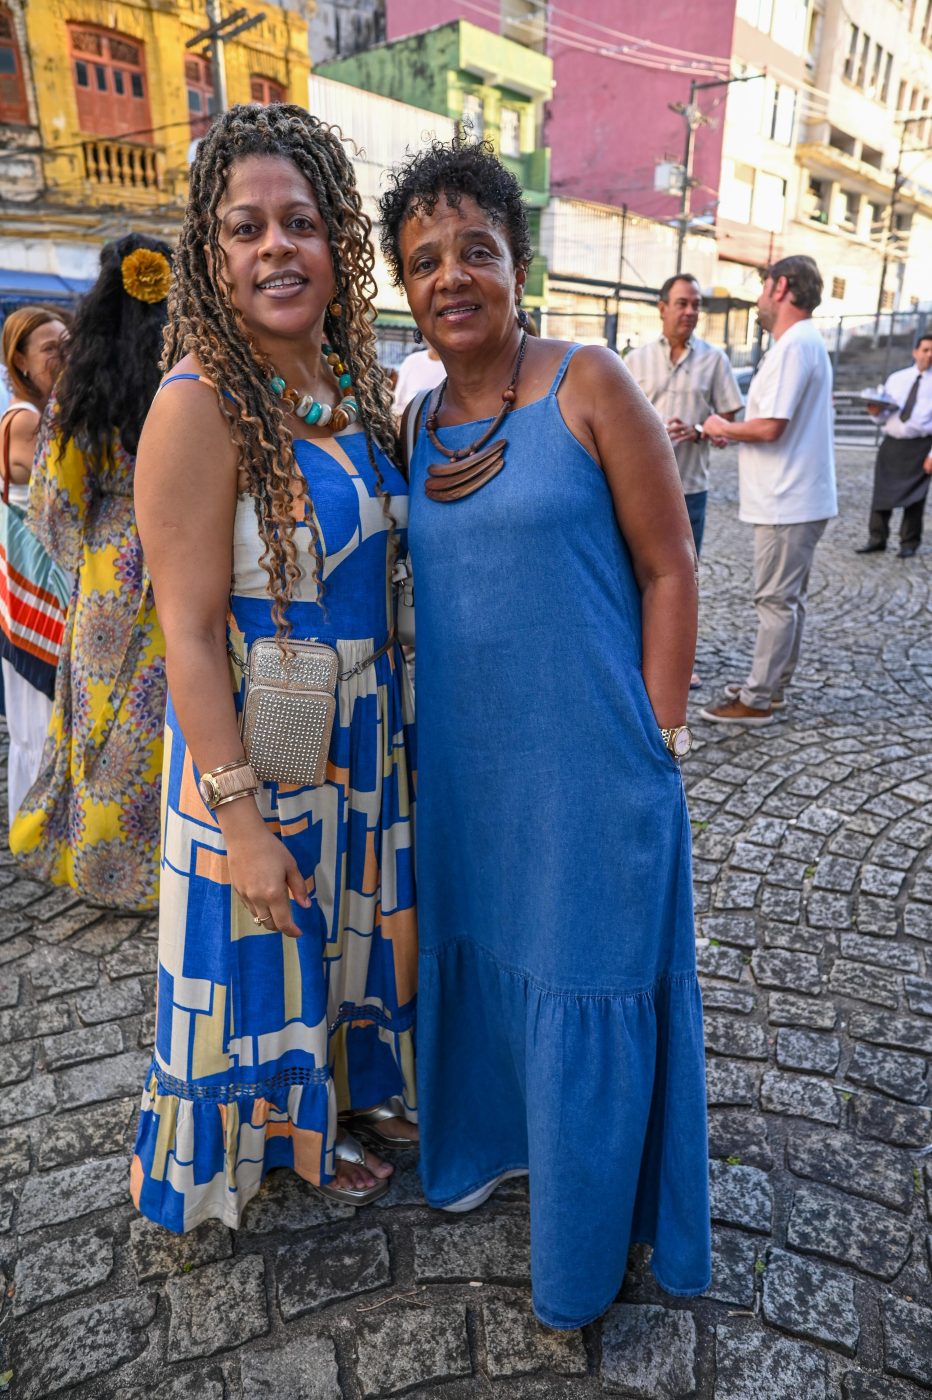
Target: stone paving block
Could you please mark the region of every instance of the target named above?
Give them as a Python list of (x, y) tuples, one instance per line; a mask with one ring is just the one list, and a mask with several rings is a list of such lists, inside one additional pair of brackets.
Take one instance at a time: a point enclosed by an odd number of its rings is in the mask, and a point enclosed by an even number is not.
[(810, 1031), (783, 1027), (778, 1031), (775, 1048), (776, 1062), (781, 1070), (797, 1070), (811, 1073), (832, 1075), (837, 1068), (840, 1057), (840, 1043), (837, 1037), (821, 1035)]
[(387, 1309), (367, 1316), (357, 1326), (358, 1377), (364, 1397), (379, 1397), (471, 1374), (471, 1367), (466, 1329), (465, 1309), (460, 1306), (435, 1306), (435, 1307)]
[(767, 950), (778, 949), (812, 954), (818, 957), (825, 951), (826, 932), (808, 928), (801, 924), (768, 923), (764, 932), (764, 945)]
[(757, 1326), (732, 1322), (717, 1326), (715, 1330), (715, 1359), (716, 1367), (715, 1400), (798, 1400), (833, 1400), (837, 1392), (830, 1381), (827, 1355), (813, 1347), (761, 1330)]
[(542, 1372), (552, 1375), (586, 1375), (588, 1368), (586, 1350), (579, 1330), (559, 1331), (541, 1326), (528, 1306), (502, 1299), (482, 1306), (481, 1312), (485, 1337), (488, 1373), (493, 1379)]
[(25, 1175), (28, 1171), (31, 1156), (29, 1131), (27, 1127), (6, 1128), (0, 1136), (0, 1183)]
[(142, 926), (138, 918), (124, 918), (117, 916), (110, 916), (79, 934), (74, 940), (72, 946), (76, 950), (98, 958), (112, 952), (131, 936), (138, 936)]
[(707, 1050), (720, 1055), (738, 1058), (761, 1059), (766, 1060), (768, 1055), (767, 1037), (763, 1029), (754, 1022), (742, 1021), (726, 1015), (709, 1014), (704, 1017), (705, 1046)]
[(261, 1255), (249, 1254), (236, 1258), (232, 1263), (225, 1260), (204, 1266), (181, 1278), (170, 1278), (165, 1286), (171, 1309), (167, 1359), (174, 1361), (209, 1355), (247, 1342), (268, 1332), (269, 1324), (265, 1286), (265, 1265)]
[(737, 1157), (741, 1165), (751, 1165), (768, 1171), (773, 1165), (773, 1156), (769, 1142), (766, 1121), (761, 1115), (754, 1113), (715, 1110), (709, 1114), (709, 1151), (712, 1158)]
[(37, 999), (41, 1001), (54, 996), (65, 994), (96, 985), (99, 976), (96, 960), (71, 951), (53, 947), (48, 947), (37, 950), (30, 959), (29, 974)]
[(873, 863), (903, 872), (907, 871), (916, 859), (916, 851), (911, 848), (891, 839), (887, 839), (878, 843), (872, 854)]
[(860, 932), (887, 938), (895, 937), (897, 930), (897, 907), (892, 901), (875, 897), (862, 892), (857, 899), (855, 923)]
[(888, 1296), (883, 1300), (882, 1311), (885, 1367), (889, 1372), (917, 1382), (926, 1388), (932, 1388), (932, 1309), (898, 1297)]
[(288, 1323), (305, 1313), (325, 1307), (336, 1301), (388, 1285), (391, 1281), (391, 1272), (388, 1239), (383, 1229), (377, 1228), (350, 1233), (343, 1229), (337, 1232), (316, 1233), (299, 1244), (280, 1250), (276, 1262), (279, 1310)]
[(710, 1197), (711, 1217), (716, 1223), (737, 1226), (754, 1232), (769, 1233), (773, 1214), (773, 1196), (767, 1173), (755, 1167), (729, 1164), (713, 1159), (710, 1163)]
[(207, 1371), (199, 1369), (174, 1377), (161, 1384), (154, 1393), (148, 1385), (131, 1393), (122, 1387), (112, 1400), (224, 1400), (225, 1391), (222, 1372), (214, 1368)]
[(277, 1171), (270, 1174), (260, 1190), (244, 1211), (240, 1231), (261, 1234), (283, 1231), (292, 1232), (350, 1219), (355, 1215), (355, 1207), (328, 1201), (317, 1194), (310, 1185), (289, 1171)]
[(834, 855), (826, 855), (821, 858), (816, 868), (812, 883), (814, 889), (845, 893), (851, 893), (858, 877), (859, 865), (857, 861)]
[(829, 988), (832, 993), (865, 1001), (873, 1004), (896, 1008), (898, 1000), (899, 977), (891, 972), (864, 964), (839, 959), (833, 966), (829, 978)]
[(18, 1183), (0, 1191), (0, 1235), (8, 1233), (11, 1229), (19, 1192)]
[(878, 1278), (889, 1280), (899, 1272), (911, 1252), (912, 1238), (908, 1222), (875, 1204), (802, 1186), (795, 1192), (787, 1229), (787, 1246), (802, 1253), (822, 1255), (840, 1263), (846, 1263)]
[(913, 1386), (900, 1381), (893, 1380), (888, 1376), (882, 1376), (861, 1371), (849, 1371), (842, 1376), (842, 1388), (843, 1400), (927, 1400), (927, 1392), (921, 1392)]
[(240, 1372), (243, 1400), (341, 1400), (337, 1359), (333, 1341), (329, 1336), (287, 1337), (272, 1348), (245, 1348), (240, 1357)]
[(760, 1243), (744, 1234), (727, 1230), (712, 1229), (712, 1282), (704, 1297), (745, 1309), (753, 1307), (755, 1288), (755, 1269)]
[(193, 1269), (232, 1256), (232, 1231), (219, 1220), (208, 1220), (182, 1235), (177, 1235), (139, 1214), (130, 1222), (130, 1251), (137, 1279), (143, 1282), (189, 1272)]
[(849, 1133), (823, 1131), (805, 1136), (794, 1135), (787, 1139), (787, 1164), (794, 1173), (904, 1211), (910, 1209), (914, 1191), (911, 1160), (908, 1155), (889, 1147), (855, 1141)]
[(29, 911), (32, 918), (32, 934), (44, 943), (53, 946), (60, 945), (73, 937), (76, 932), (92, 923), (99, 913), (81, 905), (63, 912), (47, 921), (40, 921), (39, 916), (44, 910), (44, 906), (40, 904)]
[(753, 917), (741, 915), (705, 915), (701, 922), (702, 935), (722, 943), (744, 948), (752, 949), (757, 946), (757, 928), (756, 921)]
[(867, 893), (894, 899), (900, 894), (904, 880), (903, 872), (876, 865), (869, 864), (862, 867), (860, 879), (860, 889)]
[[(389, 1191), (374, 1204), (381, 1210), (402, 1206), (425, 1206), (426, 1202), (423, 1193), (418, 1167), (418, 1160), (416, 1154), (409, 1152), (400, 1152), (395, 1154), (393, 1159), (394, 1171), (390, 1181)], [(513, 1182), (508, 1182), (499, 1187), (495, 1197), (501, 1198)]]
[(906, 977), (904, 981), (904, 988), (909, 1009), (915, 1013), (932, 1016), (932, 981)]
[(126, 1158), (121, 1155), (87, 1162), (29, 1177), (24, 1187), (20, 1205), (18, 1228), (24, 1232), (76, 1219), (88, 1213), (124, 1203), (128, 1200), (129, 1182), (129, 1166)]
[(744, 965), (741, 955), (738, 950), (722, 946), (710, 945), (703, 947), (697, 947), (696, 954), (698, 971), (704, 976), (720, 978), (736, 982), (740, 980)]
[(0, 966), (4, 966), (26, 957), (32, 952), (32, 943), (27, 937), (16, 937), (5, 943), (0, 943)]
[(0, 1008), (6, 1008), (15, 1007), (19, 1001), (21, 982), (19, 975), (10, 973), (4, 976), (0, 981)]
[(46, 1304), (90, 1290), (106, 1280), (112, 1272), (114, 1261), (112, 1241), (106, 1237), (93, 1234), (83, 1234), (34, 1246), (25, 1252), (17, 1263), (15, 1277), (14, 1314), (22, 1315)]
[(932, 942), (932, 910), (927, 906), (915, 904), (907, 904), (904, 914), (904, 930), (907, 936), (926, 942)]
[(766, 919), (789, 923), (795, 923), (799, 918), (801, 906), (801, 891), (797, 888), (779, 888), (776, 873), (773, 868), (768, 877), (768, 882), (765, 886), (761, 901), (761, 913)]
[(67, 1005), (62, 1002), (54, 1002), (33, 1007), (23, 1007), (0, 1013), (0, 1043), (27, 1039), (60, 1033), (68, 1029), (72, 1023), (71, 1014)]
[(932, 1055), (932, 1023), (921, 1019), (873, 1012), (857, 1012), (850, 1018), (849, 1033), (853, 1039), (865, 1041), (897, 1049)]
[(910, 1106), (868, 1094), (857, 1094), (854, 1100), (855, 1119), (860, 1133), (896, 1146), (920, 1148), (932, 1141), (932, 1110), (922, 1107)]
[[(29, 915), (4, 911), (0, 921), (0, 945), (11, 945), (18, 940), (20, 935), (31, 929), (33, 921)], [(5, 901), (7, 891), (4, 891), (3, 897)]]
[(815, 999), (777, 992), (770, 992), (768, 1000), (768, 1019), (771, 1025), (778, 1026), (806, 1027), (814, 1029), (829, 1030), (834, 1029), (837, 1019), (837, 1011), (834, 1005), (828, 1000)]
[(140, 1094), (151, 1064), (151, 1055), (138, 1051), (127, 1051), (102, 1061), (74, 1066), (59, 1072), (56, 1077), (62, 1103), (74, 1108), (134, 1094)]
[(104, 1025), (98, 1027), (77, 1029), (58, 1036), (46, 1038), (42, 1044), (42, 1061), (46, 1069), (53, 1070), (117, 1054), (123, 1050), (123, 1037), (121, 1029), (115, 1025)]
[(91, 1305), (56, 1317), (54, 1328), (38, 1327), (21, 1329), (13, 1354), (13, 1366), (18, 1397), (22, 1400), (40, 1400), (108, 1372), (139, 1355), (147, 1348), (147, 1336), (144, 1330), (155, 1317), (156, 1295), (137, 1294), (130, 1297)]
[(110, 1149), (116, 1152), (127, 1145), (128, 1129), (138, 1107), (138, 1098), (115, 1100), (96, 1106), (67, 1113), (56, 1114), (40, 1126), (42, 1130), (37, 1139), (38, 1165), (42, 1169), (69, 1164), (100, 1151)]
[(858, 962), (884, 967), (892, 971), (916, 973), (922, 970), (919, 954), (911, 948), (887, 939), (867, 936), (851, 933), (843, 933), (840, 942), (841, 957)]
[(855, 1301), (854, 1283), (851, 1277), (839, 1271), (775, 1248), (768, 1251), (763, 1280), (762, 1311), (766, 1321), (793, 1335), (825, 1344), (849, 1356), (855, 1355), (860, 1333), (860, 1323)]
[(692, 1394), (696, 1388), (697, 1338), (694, 1319), (689, 1312), (652, 1305), (634, 1305), (620, 1304), (609, 1309), (603, 1322), (601, 1376), (607, 1392), (617, 1391), (646, 1400), (672, 1400)]
[(30, 1042), (21, 1042), (0, 1048), (0, 1086), (5, 1086), (20, 1082), (28, 1077), (31, 1073), (35, 1056), (35, 1046)]
[(733, 1012), (744, 1015), (750, 1014), (756, 1007), (756, 998), (753, 990), (749, 988), (729, 987), (706, 984), (702, 990), (703, 1007), (708, 1011), (720, 1010)]
[(706, 1066), (707, 1096), (710, 1105), (724, 1105), (728, 1106), (755, 1105), (757, 1098), (757, 1081), (753, 1070), (744, 1064), (721, 1060), (709, 1060)]
[(85, 1025), (89, 1025), (118, 1020), (128, 1016), (140, 1014), (150, 1008), (150, 998), (144, 994), (139, 981), (133, 977), (117, 982), (101, 981), (97, 986), (78, 995), (75, 1002), (79, 1018)]
[(926, 1058), (895, 1051), (878, 1049), (859, 1042), (856, 1047), (845, 1077), (858, 1085), (877, 1090), (890, 1096), (910, 1103), (921, 1103), (927, 1095), (926, 1073), (927, 1063)]
[(43, 1074), (34, 1077), (29, 1081), (0, 1090), (0, 1127), (4, 1128), (25, 1120), (38, 1117), (53, 1110), (57, 1102), (54, 1079), (50, 1076)]
[(811, 994), (817, 994), (822, 983), (817, 957), (811, 955), (775, 949), (767, 951), (757, 951), (751, 957), (751, 968), (756, 981), (761, 986)]
[(114, 952), (105, 957), (104, 966), (108, 977), (115, 981), (119, 979), (134, 977), (140, 974), (153, 974), (157, 967), (157, 945), (143, 938), (128, 939)]
[(769, 847), (777, 848), (788, 828), (787, 822), (781, 819), (764, 817), (757, 817), (746, 830), (746, 839), (750, 842)]
[(813, 1077), (777, 1071), (766, 1071), (761, 1082), (761, 1107), (767, 1111), (794, 1117), (800, 1117), (835, 1126), (841, 1121), (841, 1105), (838, 1094), (831, 1083)]
[(500, 1215), (469, 1223), (464, 1220), (437, 1226), (415, 1226), (413, 1233), (415, 1259), (414, 1267), (417, 1282), (454, 1279), (476, 1280), (525, 1281), (529, 1277), (530, 1265), (529, 1223), (525, 1216)]
[(851, 900), (845, 896), (816, 891), (810, 894), (807, 903), (807, 916), (809, 924), (815, 928), (833, 929), (849, 927), (851, 922)]

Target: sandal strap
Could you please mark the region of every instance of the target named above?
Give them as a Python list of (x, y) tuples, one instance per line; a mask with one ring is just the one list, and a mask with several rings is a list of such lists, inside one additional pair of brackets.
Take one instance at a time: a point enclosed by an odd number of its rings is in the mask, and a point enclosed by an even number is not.
[(362, 1111), (354, 1110), (350, 1116), (353, 1121), (360, 1124), (373, 1125), (395, 1118), (406, 1118), (405, 1106), (402, 1097), (395, 1095), (375, 1107)]
[(334, 1155), (336, 1159), (356, 1165), (365, 1165), (365, 1152), (363, 1147), (357, 1139), (350, 1134), (347, 1133), (335, 1142)]

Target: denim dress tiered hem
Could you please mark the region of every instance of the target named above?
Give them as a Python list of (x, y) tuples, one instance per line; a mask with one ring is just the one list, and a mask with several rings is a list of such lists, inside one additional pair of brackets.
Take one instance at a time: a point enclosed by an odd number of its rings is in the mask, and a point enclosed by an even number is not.
[[(423, 1183), (432, 1206), (450, 1205), (510, 1169), (529, 1172), (533, 1306), (551, 1328), (578, 1328), (605, 1312), (620, 1291), (631, 1242), (649, 1244), (655, 1278), (671, 1295), (692, 1296), (709, 1288), (711, 1269), (702, 1006), (695, 965), (690, 828), (680, 769), (663, 744), (641, 674), (641, 597), (603, 471), (565, 426), (556, 394), (573, 350), (569, 350), (547, 396), (509, 414), (500, 432), (507, 440), (504, 469), (484, 488), (456, 503), (430, 501), (423, 490), (427, 467), (437, 455), (422, 432), (411, 460), (410, 537), (416, 592), (418, 672), (419, 1113)], [(484, 426), (475, 422), (439, 430), (447, 447), (466, 447)]]

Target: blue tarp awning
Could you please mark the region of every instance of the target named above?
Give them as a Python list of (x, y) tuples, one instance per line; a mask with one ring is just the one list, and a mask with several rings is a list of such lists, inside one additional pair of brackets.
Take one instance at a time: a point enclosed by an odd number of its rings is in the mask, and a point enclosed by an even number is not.
[(4, 269), (0, 268), (0, 307), (35, 300), (49, 300), (70, 302), (90, 289), (95, 279), (79, 278), (66, 278), (56, 274)]

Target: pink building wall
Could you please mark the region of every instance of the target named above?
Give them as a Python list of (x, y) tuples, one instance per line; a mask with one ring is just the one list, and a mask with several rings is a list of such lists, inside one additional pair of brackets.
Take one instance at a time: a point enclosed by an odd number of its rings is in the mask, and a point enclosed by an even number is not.
[[(550, 15), (547, 51), (554, 61), (555, 91), (547, 111), (542, 143), (551, 147), (551, 193), (616, 205), (627, 204), (633, 211), (661, 218), (678, 213), (679, 199), (653, 190), (655, 165), (667, 156), (681, 161), (685, 135), (684, 119), (668, 109), (668, 102), (687, 102), (691, 78), (707, 81), (728, 75), (736, 0), (709, 0), (685, 5), (677, 0), (560, 0), (559, 13)], [(499, 0), (386, 0), (386, 32), (389, 40), (459, 18), (500, 33)], [(700, 109), (717, 120), (717, 125), (700, 127), (695, 140), (693, 210), (696, 215), (712, 205), (718, 194), (726, 88), (699, 94)]]

